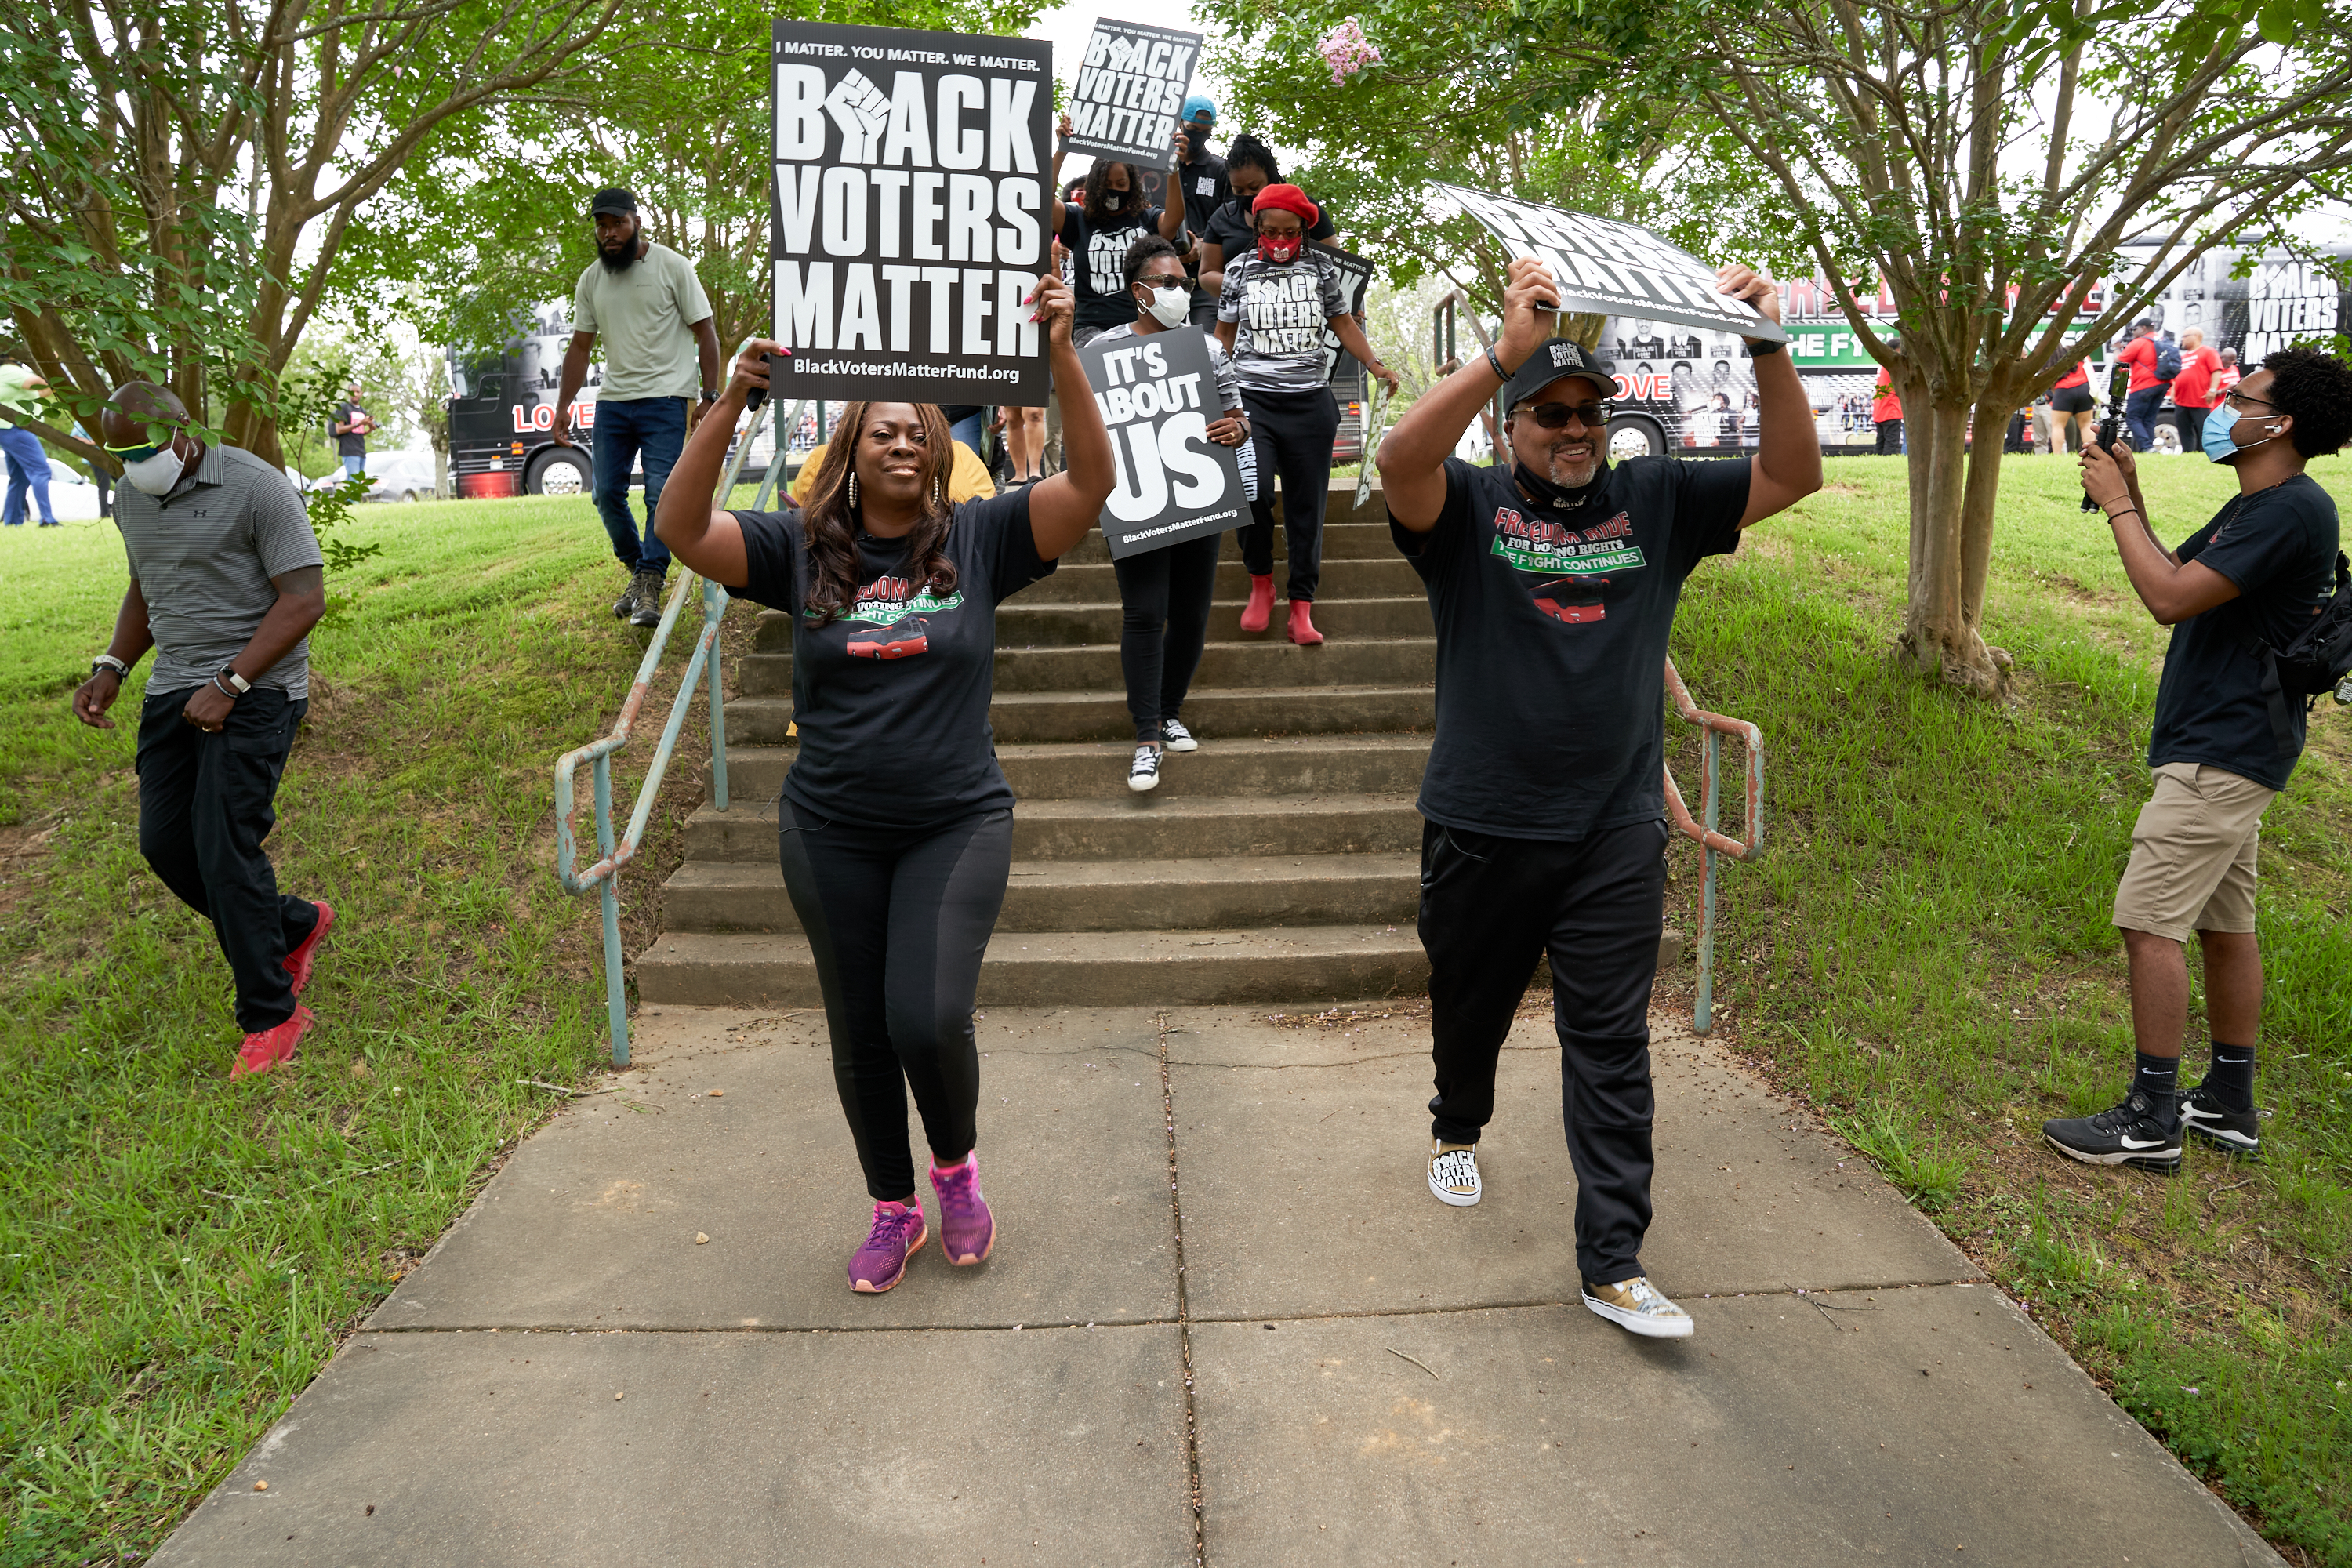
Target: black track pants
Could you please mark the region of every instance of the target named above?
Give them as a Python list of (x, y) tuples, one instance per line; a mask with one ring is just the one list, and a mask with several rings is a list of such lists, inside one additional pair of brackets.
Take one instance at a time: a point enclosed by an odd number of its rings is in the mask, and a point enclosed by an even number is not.
[(1580, 1271), (1596, 1284), (1616, 1283), (1643, 1272), (1638, 1252), (1651, 1217), (1653, 1095), (1646, 1019), (1663, 920), (1664, 824), (1648, 821), (1601, 832), (1577, 843), (1504, 838), (1425, 824), (1419, 931), (1431, 963), (1435, 1094), (1430, 1103), (1433, 1135), (1446, 1143), (1474, 1143), (1493, 1114), (1497, 1057), (1538, 956), (1549, 952), (1554, 982), (1555, 1024), (1562, 1052), (1562, 1105), (1567, 1143), (1578, 1183), (1575, 1225)]
[(1202, 656), (1223, 534), (1220, 533), (1126, 557), (1114, 563), (1123, 611), (1120, 654), (1128, 700), (1139, 743), (1159, 742), (1162, 721), (1176, 718)]
[(1252, 503), (1253, 520), (1243, 531), (1243, 558), (1250, 574), (1272, 574), (1276, 479), (1279, 476), (1288, 556), (1287, 599), (1312, 602), (1318, 584), (1323, 526), (1333, 447), (1339, 426), (1338, 407), (1328, 387), (1305, 392), (1253, 390), (1244, 387), (1244, 402), (1252, 422), (1258, 484), (1258, 498)]
[(1005, 894), (1011, 858), (1012, 812), (1003, 809), (978, 814), (924, 835), (853, 827), (797, 811), (789, 800), (780, 802), (780, 861), (788, 893), (811, 944), (827, 1015), (836, 1086), (871, 1195), (878, 1201), (905, 1201), (917, 1191), (905, 1102), (911, 1088), (931, 1153), (943, 1163), (960, 1160), (974, 1147), (979, 1074), (972, 1016), (980, 966)]
[(234, 976), (236, 1022), (247, 1034), (270, 1029), (292, 1017), (296, 1005), (284, 960), (310, 934), (319, 917), (311, 902), (278, 893), (272, 863), (261, 845), (275, 825), (274, 796), (308, 699), (291, 700), (278, 689), (257, 686), (238, 698), (218, 733), (202, 732), (180, 716), (196, 688), (145, 695), (135, 754), (140, 787), (139, 847), (159, 879), (194, 911), (210, 921)]

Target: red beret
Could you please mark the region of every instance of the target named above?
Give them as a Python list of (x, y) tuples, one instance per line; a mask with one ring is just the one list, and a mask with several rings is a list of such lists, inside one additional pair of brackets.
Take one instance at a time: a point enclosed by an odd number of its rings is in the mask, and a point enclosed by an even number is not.
[(1264, 186), (1257, 195), (1252, 208), (1256, 214), (1270, 210), (1288, 211), (1298, 217), (1303, 227), (1310, 228), (1319, 220), (1319, 210), (1299, 187), (1286, 183)]

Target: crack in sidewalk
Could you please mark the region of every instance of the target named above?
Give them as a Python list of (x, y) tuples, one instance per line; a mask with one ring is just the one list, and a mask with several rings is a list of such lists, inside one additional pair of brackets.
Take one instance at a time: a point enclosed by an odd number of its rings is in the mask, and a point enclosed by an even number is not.
[(1177, 1323), (1182, 1377), (1188, 1489), (1193, 1536), (1193, 1560), (1197, 1568), (1205, 1568), (1205, 1526), (1202, 1501), (1192, 1353), (1172, 1085), (1168, 1050), (1168, 1016), (1164, 1009), (1154, 1011), (1153, 1021), (1158, 1041), (1167, 1154), (1176, 1280)]

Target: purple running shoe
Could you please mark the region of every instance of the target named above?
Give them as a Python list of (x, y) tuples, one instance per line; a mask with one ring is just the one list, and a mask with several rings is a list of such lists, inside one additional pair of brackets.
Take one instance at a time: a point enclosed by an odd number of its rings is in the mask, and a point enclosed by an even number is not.
[(990, 1257), (995, 1238), (995, 1227), (992, 1213), (978, 1185), (976, 1150), (955, 1165), (944, 1167), (933, 1163), (930, 1174), (942, 1215), (941, 1249), (950, 1264), (961, 1266), (978, 1264)]
[(870, 1233), (847, 1267), (852, 1290), (862, 1293), (879, 1293), (890, 1289), (903, 1279), (908, 1260), (928, 1237), (928, 1229), (920, 1208), (916, 1203), (876, 1202)]

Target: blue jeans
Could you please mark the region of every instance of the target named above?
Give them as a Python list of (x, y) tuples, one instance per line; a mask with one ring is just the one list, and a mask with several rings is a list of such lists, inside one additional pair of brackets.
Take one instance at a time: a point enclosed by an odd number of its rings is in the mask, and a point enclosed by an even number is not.
[(51, 474), (49, 462), (37, 436), (14, 425), (0, 426), (0, 453), (5, 453), (7, 479), (5, 511), (0, 511), (0, 520), (7, 526), (21, 526), (27, 517), (27, 489), (44, 524), (55, 522), (47, 490)]
[[(663, 487), (683, 447), (686, 431), (686, 400), (678, 396), (626, 400), (598, 400), (593, 429), (593, 499), (619, 561), (633, 573), (642, 570), (667, 576), (670, 553), (655, 534), (654, 521)], [(645, 522), (642, 537), (628, 507), (629, 477), (641, 454), (645, 471)]]
[(340, 460), (348, 478), (362, 475), (365, 471), (365, 454), (343, 454)]
[(984, 408), (981, 413), (977, 413), (950, 426), (951, 439), (968, 447), (977, 456), (982, 455)]
[(2127, 394), (2125, 408), (2125, 420), (2133, 449), (2138, 453), (2149, 450), (2153, 442), (2154, 418), (2167, 394), (2167, 385), (2160, 384)]

